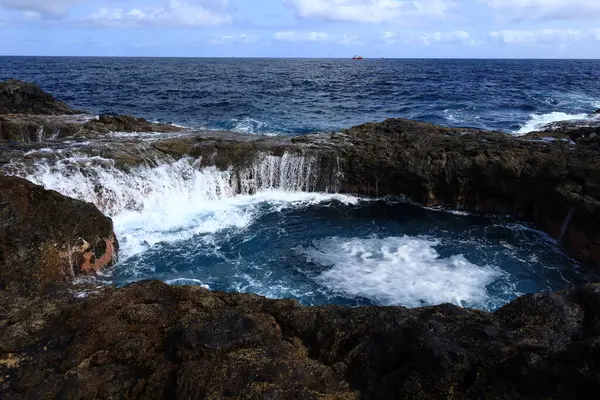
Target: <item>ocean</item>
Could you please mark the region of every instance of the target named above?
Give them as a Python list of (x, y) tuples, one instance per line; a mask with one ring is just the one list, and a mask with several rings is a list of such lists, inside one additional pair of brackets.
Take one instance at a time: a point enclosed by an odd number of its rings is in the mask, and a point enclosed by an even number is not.
[[(554, 240), (530, 226), (505, 218), (429, 209), (395, 199), (367, 199), (332, 192), (316, 193), (307, 190), (306, 177), (297, 174), (309, 160), (290, 157), (256, 159), (256, 170), (266, 174), (281, 173), (279, 186), (265, 185), (239, 193), (228, 171), (198, 167), (187, 159), (153, 163), (122, 172), (108, 160), (91, 159), (75, 149), (56, 162), (40, 161), (26, 178), (72, 197), (92, 202), (112, 218), (122, 248), (118, 265), (93, 281), (99, 284), (123, 285), (143, 279), (160, 279), (171, 284), (196, 284), (216, 290), (250, 292), (274, 298), (295, 298), (304, 304), (377, 305), (420, 306), (447, 303), (493, 311), (521, 294), (564, 289), (599, 278), (597, 273), (574, 261)], [(600, 106), (600, 61), (535, 60), (402, 60), (150, 59), (1, 57), (0, 80), (11, 77), (34, 82), (75, 108), (94, 113), (125, 113), (192, 128), (233, 130), (250, 134), (297, 135), (318, 131), (335, 131), (361, 123), (400, 117), (459, 127), (476, 127), (523, 134), (551, 121), (583, 118)]]
[(0, 57), (0, 79), (15, 78), (35, 82), (75, 108), (95, 113), (128, 113), (155, 121), (168, 122), (196, 128), (233, 130), (247, 133), (296, 135), (316, 131), (333, 131), (363, 123), (398, 117), (458, 127), (474, 127), (520, 133), (536, 130), (544, 123), (583, 117), (600, 107), (600, 60), (483, 60), (369, 59), (359, 61), (336, 59), (225, 59)]

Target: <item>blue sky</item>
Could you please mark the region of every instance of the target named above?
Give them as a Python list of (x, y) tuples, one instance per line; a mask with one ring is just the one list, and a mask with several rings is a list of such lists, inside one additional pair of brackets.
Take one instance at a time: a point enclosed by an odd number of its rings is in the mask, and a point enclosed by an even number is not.
[(600, 58), (600, 0), (0, 0), (0, 54), (9, 55), (166, 56), (213, 57), (350, 57), (355, 54), (371, 57), (445, 57), (522, 58)]

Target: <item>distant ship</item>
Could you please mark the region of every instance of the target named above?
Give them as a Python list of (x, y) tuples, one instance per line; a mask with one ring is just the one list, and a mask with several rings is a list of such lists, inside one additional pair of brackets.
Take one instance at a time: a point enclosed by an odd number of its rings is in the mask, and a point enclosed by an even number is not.
[(353, 60), (363, 60), (363, 56), (358, 55), (354, 55), (356, 56), (352, 57)]

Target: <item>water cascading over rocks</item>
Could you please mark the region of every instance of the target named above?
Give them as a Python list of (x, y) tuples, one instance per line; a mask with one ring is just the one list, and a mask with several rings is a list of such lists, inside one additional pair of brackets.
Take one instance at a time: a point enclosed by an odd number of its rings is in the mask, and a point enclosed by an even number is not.
[(155, 202), (181, 201), (185, 199), (191, 202), (198, 202), (252, 194), (262, 191), (272, 190), (334, 193), (338, 191), (342, 174), (337, 164), (323, 165), (328, 159), (311, 156), (291, 154), (286, 152), (281, 157), (262, 153), (257, 154), (253, 162), (245, 167), (220, 170), (213, 166), (204, 166), (201, 159), (184, 158), (179, 160), (157, 161), (150, 165), (137, 166), (126, 171), (116, 167), (113, 160), (98, 157), (76, 156), (53, 161), (42, 160), (22, 170), (13, 169), (9, 170), (49, 189), (55, 190), (67, 196), (90, 202), (109, 215), (113, 215), (124, 210), (141, 210)]

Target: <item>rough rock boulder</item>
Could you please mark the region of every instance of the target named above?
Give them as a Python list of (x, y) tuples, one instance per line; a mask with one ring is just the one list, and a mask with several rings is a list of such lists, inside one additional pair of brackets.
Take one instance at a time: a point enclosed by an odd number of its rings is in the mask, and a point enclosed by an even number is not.
[(110, 265), (117, 259), (118, 243), (114, 233), (111, 219), (103, 215), (93, 204), (71, 199), (20, 178), (0, 175), (0, 290), (8, 290), (15, 289), (20, 292), (33, 293), (39, 291), (52, 282), (71, 282), (74, 276), (95, 272)]
[(60, 115), (77, 114), (78, 112), (72, 109), (64, 103), (56, 99), (51, 95), (43, 91), (38, 85), (17, 80), (12, 79), (0, 83), (0, 114), (29, 114)]

